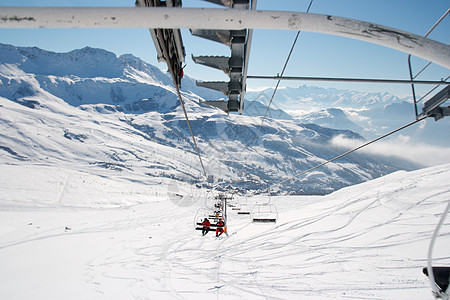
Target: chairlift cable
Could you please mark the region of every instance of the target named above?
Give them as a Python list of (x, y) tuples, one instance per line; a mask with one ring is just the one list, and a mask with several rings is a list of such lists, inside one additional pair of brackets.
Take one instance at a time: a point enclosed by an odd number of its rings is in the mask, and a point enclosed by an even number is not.
[[(415, 102), (418, 103), (421, 101), (435, 90), (441, 85), (437, 85), (425, 94), (418, 100)], [(448, 76), (442, 81), (446, 82), (447, 82), (447, 81), (450, 77), (450, 75)]]
[[(257, 139), (265, 120), (269, 110), (272, 102), (279, 86), (281, 79), (278, 79), (277, 83), (273, 92), (270, 100), (265, 113), (263, 117), (254, 140), (252, 144), (251, 145), (255, 144)], [(301, 31), (298, 31), (292, 45), (289, 53), (282, 70), (281, 73), (280, 77), (282, 77), (284, 73), (291, 56), (298, 39), (299, 35), (300, 35)], [(306, 11), (306, 13), (308, 13), (314, 0), (311, 0), (308, 7)]]
[(432, 64), (432, 62), (428, 62), (415, 76), (414, 75), (412, 79), (416, 79), (420, 74)]
[(432, 63), (430, 60), (417, 74), (416, 72), (416, 75), (412, 77), (412, 80), (416, 79), (419, 75), (429, 67)]
[(175, 74), (168, 50), (166, 46), (159, 30), (157, 32), (157, 37), (161, 46), (162, 46), (163, 52), (168, 69), (171, 74), (174, 86), (175, 86), (178, 98), (182, 107), (187, 124), (193, 141), (194, 147), (196, 151), (206, 180), (207, 176), (207, 173), (202, 160), (199, 149), (197, 145), (195, 137), (193, 132), (183, 100), (180, 91), (179, 87), (179, 83), (177, 81), (177, 77), (181, 81), (180, 76)]
[(177, 85), (175, 85), (177, 92), (178, 97), (180, 101), (185, 117), (187, 123), (189, 128), (193, 143), (199, 159), (205, 178), (206, 180), (207, 176), (207, 173), (202, 160), (201, 155), (199, 151), (193, 131), (190, 123), (186, 109), (179, 89)]
[(371, 83), (376, 83), (399, 84), (415, 84), (430, 85), (434, 84), (439, 85), (450, 85), (450, 83), (443, 79), (441, 80), (416, 80), (394, 79), (366, 78), (325, 77), (294, 76), (280, 76), (254, 75), (250, 75), (246, 78), (253, 79), (262, 79), (266, 80), (270, 79), (273, 80), (306, 81), (320, 81), (343, 82), (348, 82)]
[(450, 14), (450, 7), (440, 18), (439, 20), (435, 22), (435, 23), (424, 36), (424, 37), (428, 37), (428, 36), (441, 22), (446, 16)]
[[(428, 37), (428, 36), (442, 21), (446, 16), (450, 14), (450, 7), (440, 18), (428, 31), (424, 36), (424, 37)], [(428, 64), (423, 67), (413, 78), (414, 79), (422, 73), (428, 66), (432, 64), (432, 62), (428, 62)]]
[(386, 134), (370, 141), (363, 144), (355, 148), (337, 156), (318, 165), (305, 171), (299, 173), (287, 179), (275, 184), (271, 185), (267, 190), (271, 191), (270, 190), (272, 187), (281, 185), (291, 180), (309, 172), (327, 164), (347, 155), (354, 152), (375, 142), (387, 137), (388, 136), (406, 128), (420, 121), (424, 120), (428, 116), (423, 116), (425, 117), (420, 118), (409, 123)]

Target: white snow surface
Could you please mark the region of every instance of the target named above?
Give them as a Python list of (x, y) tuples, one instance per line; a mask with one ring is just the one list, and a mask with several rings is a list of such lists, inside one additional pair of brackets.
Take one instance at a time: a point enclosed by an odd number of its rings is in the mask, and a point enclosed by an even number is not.
[[(114, 170), (76, 170), (60, 166), (24, 161), (19, 163), (0, 164), (0, 299), (281, 299), (432, 299), (429, 281), (422, 273), (431, 236), (450, 198), (450, 164), (409, 172), (401, 171), (364, 183), (339, 190), (326, 196), (289, 196), (271, 197), (270, 202), (278, 207), (278, 220), (277, 224), (252, 224), (249, 218), (229, 209), (228, 218), (229, 237), (215, 238), (212, 232), (203, 237), (193, 228), (196, 211), (206, 205), (205, 191), (164, 178), (149, 182), (149, 178), (124, 171), (118, 176)], [(450, 217), (440, 230), (433, 255), (435, 265), (450, 265)], [(248, 197), (248, 205), (269, 200), (264, 196)]]

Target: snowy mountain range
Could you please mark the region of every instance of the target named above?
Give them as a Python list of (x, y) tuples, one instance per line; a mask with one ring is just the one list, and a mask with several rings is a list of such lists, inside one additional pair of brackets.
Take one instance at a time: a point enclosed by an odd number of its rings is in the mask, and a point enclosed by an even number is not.
[[(57, 166), (68, 169), (114, 174), (134, 173), (147, 179), (150, 184), (160, 184), (168, 179), (191, 183), (201, 181), (202, 172), (170, 77), (158, 69), (131, 55), (118, 56), (102, 49), (85, 48), (65, 53), (55, 53), (36, 48), (17, 47), (0, 43), (0, 163)], [(268, 118), (262, 127), (260, 117), (228, 115), (217, 109), (199, 104), (200, 100), (218, 99), (224, 95), (195, 86), (193, 78), (185, 77), (182, 82), (182, 92), (208, 175), (213, 174), (217, 183), (255, 191), (263, 190), (276, 183), (317, 165), (346, 151), (346, 147), (334, 143), (334, 139), (363, 140), (362, 136), (350, 130), (332, 129), (313, 124), (312, 116), (303, 123), (278, 110), (284, 119)], [(399, 158), (360, 153), (354, 153), (276, 188), (280, 192), (300, 194), (324, 194), (343, 187), (375, 178), (400, 169), (411, 170), (417, 168), (417, 164)], [(347, 101), (339, 96), (328, 96), (333, 102), (342, 104)], [(304, 99), (304, 104), (313, 102), (321, 105), (329, 100)], [(364, 103), (369, 108), (375, 105), (369, 95)], [(283, 90), (283, 95), (293, 98), (293, 91)], [(355, 108), (364, 100), (354, 96)], [(332, 113), (341, 120), (343, 114), (336, 110)], [(385, 95), (384, 102), (392, 101), (392, 97)]]
[[(272, 118), (286, 119), (290, 117), (304, 123), (311, 123), (330, 128), (351, 130), (360, 134), (367, 139), (373, 139), (398, 128), (415, 120), (414, 107), (412, 103), (412, 97), (401, 98), (388, 93), (363, 92), (348, 90), (340, 90), (332, 88), (324, 88), (302, 85), (296, 88), (283, 88), (278, 90), (271, 105), (275, 113), (270, 114)], [(446, 147), (450, 147), (450, 118), (444, 118), (437, 123), (432, 119), (425, 120), (421, 126), (417, 126), (404, 130), (403, 134), (414, 138), (415, 142)], [(248, 99), (262, 103), (266, 107), (274, 90), (270, 88), (262, 91), (246, 93)], [(264, 115), (265, 109), (250, 114), (254, 116)], [(419, 110), (423, 103), (419, 103)]]

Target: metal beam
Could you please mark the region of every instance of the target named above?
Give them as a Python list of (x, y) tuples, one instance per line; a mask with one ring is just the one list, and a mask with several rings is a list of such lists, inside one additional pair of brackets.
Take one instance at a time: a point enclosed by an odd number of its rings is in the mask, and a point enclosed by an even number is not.
[(258, 76), (248, 75), (246, 79), (254, 79), (277, 80), (302, 81), (323, 81), (346, 82), (374, 83), (402, 84), (417, 84), (440, 85), (450, 85), (450, 82), (444, 81), (415, 80), (386, 79), (378, 79), (356, 78), (343, 78), (321, 77), (312, 77), (290, 76)]
[(358, 20), (327, 15), (282, 11), (243, 10), (236, 9), (178, 8), (145, 8), (68, 7), (2, 7), (0, 13), (0, 28), (174, 28), (213, 29), (217, 30), (224, 29), (234, 30), (249, 29), (273, 29), (307, 31), (335, 35), (360, 40), (398, 50), (433, 62), (450, 69), (450, 46), (418, 35), (372, 23)]
[[(253, 29), (249, 28), (247, 34), (247, 40), (245, 48), (244, 61), (244, 66), (242, 78), (242, 89), (240, 97), (241, 101), (240, 102), (240, 107), (239, 112), (241, 115), (244, 108), (244, 95), (246, 91), (246, 83), (248, 68), (250, 53), (251, 46), (253, 34)], [(254, 11), (256, 10), (257, 0), (252, 0), (250, 9)]]
[(425, 103), (422, 112), (418, 117), (419, 118), (425, 116), (434, 116), (437, 121), (447, 115), (448, 110), (447, 109), (449, 108), (443, 110), (439, 106), (445, 102), (449, 99), (450, 99), (450, 85), (449, 85), (436, 94), (431, 98), (427, 101)]

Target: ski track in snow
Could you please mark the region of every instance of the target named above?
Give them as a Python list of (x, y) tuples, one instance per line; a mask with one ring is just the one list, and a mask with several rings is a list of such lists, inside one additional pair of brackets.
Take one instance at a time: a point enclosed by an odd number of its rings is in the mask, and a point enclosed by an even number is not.
[[(272, 203), (278, 206), (279, 218), (277, 224), (252, 224), (248, 217), (229, 210), (229, 237), (215, 238), (213, 230), (204, 237), (193, 229), (192, 219), (202, 201), (183, 207), (164, 196), (164, 190), (184, 193), (184, 188), (169, 185), (157, 187), (162, 197), (148, 197), (147, 201), (121, 207), (89, 207), (89, 201), (83, 200), (84, 206), (69, 206), (74, 203), (73, 196), (82, 194), (83, 185), (72, 177), (73, 173), (62, 173), (58, 178), (46, 167), (42, 167), (42, 177), (34, 183), (58, 182), (52, 186), (57, 197), (52, 196), (52, 188), (47, 191), (50, 201), (34, 202), (30, 199), (11, 199), (26, 194), (13, 192), (15, 185), (4, 177), (0, 178), (6, 184), (0, 188), (1, 194), (10, 196), (0, 198), (0, 299), (202, 299), (210, 298), (221, 299), (426, 299), (431, 297), (428, 280), (420, 271), (425, 266), (429, 240), (445, 204), (450, 198), (448, 183), (450, 165), (409, 172), (398, 172), (379, 179), (343, 189), (326, 196), (310, 196), (272, 197)], [(450, 259), (447, 250), (450, 243), (450, 220), (446, 219), (435, 249), (436, 264), (449, 265)], [(129, 204), (135, 195), (124, 193), (121, 197)], [(258, 196), (250, 200), (250, 204), (265, 201), (264, 197)], [(90, 199), (96, 203), (108, 203), (105, 199)], [(110, 197), (107, 193), (97, 195), (106, 199)], [(105, 184), (92, 179), (90, 183)], [(126, 189), (126, 183), (121, 183), (120, 187)], [(11, 165), (8, 170), (13, 173)]]

